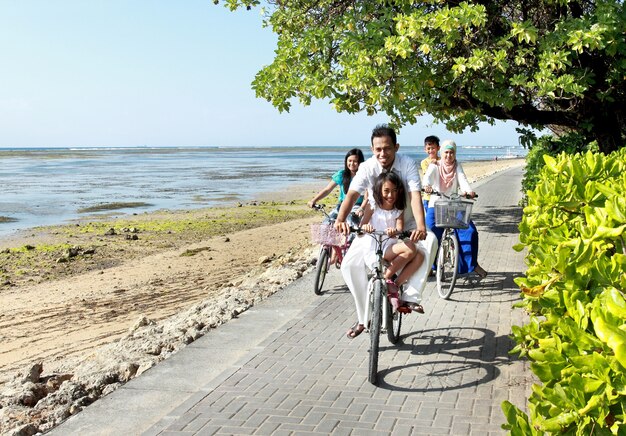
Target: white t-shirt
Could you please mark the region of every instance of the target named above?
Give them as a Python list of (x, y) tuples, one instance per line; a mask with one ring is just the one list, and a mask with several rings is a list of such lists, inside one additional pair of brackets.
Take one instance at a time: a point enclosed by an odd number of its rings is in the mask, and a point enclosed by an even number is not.
[[(408, 230), (416, 227), (410, 202), (409, 192), (421, 191), (421, 184), (419, 174), (415, 160), (403, 154), (397, 153), (391, 170), (398, 175), (403, 182), (406, 194), (406, 202), (407, 206), (404, 212), (405, 229)], [(383, 168), (374, 155), (360, 165), (358, 170), (351, 182), (349, 189), (356, 191), (362, 195), (367, 189), (369, 197), (373, 199), (373, 189), (376, 179), (383, 172)]]

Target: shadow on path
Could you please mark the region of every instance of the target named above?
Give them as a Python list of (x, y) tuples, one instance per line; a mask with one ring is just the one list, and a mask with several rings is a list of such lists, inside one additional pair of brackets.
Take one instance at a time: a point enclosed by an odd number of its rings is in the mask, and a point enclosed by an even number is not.
[(522, 207), (516, 206), (503, 207), (485, 206), (482, 212), (472, 213), (471, 218), (478, 227), (481, 232), (500, 234), (519, 234), (518, 226), (522, 219), (523, 211)]
[[(475, 279), (475, 276), (459, 276), (449, 300), (450, 301), (469, 303), (480, 303), (486, 300), (490, 302), (513, 302), (519, 300), (520, 290), (513, 280), (524, 275), (518, 272), (490, 272), (486, 278), (479, 280)], [(475, 293), (479, 290), (479, 294)]]
[(501, 375), (501, 367), (510, 365), (516, 360), (507, 354), (514, 342), (507, 336), (496, 336), (492, 330), (482, 328), (446, 327), (411, 333), (402, 337), (400, 345), (381, 347), (381, 353), (396, 351), (399, 361), (403, 353), (409, 353), (413, 356), (408, 360), (415, 363), (404, 365), (396, 365), (379, 371), (379, 388), (403, 392), (439, 392), (463, 389), (491, 382)]

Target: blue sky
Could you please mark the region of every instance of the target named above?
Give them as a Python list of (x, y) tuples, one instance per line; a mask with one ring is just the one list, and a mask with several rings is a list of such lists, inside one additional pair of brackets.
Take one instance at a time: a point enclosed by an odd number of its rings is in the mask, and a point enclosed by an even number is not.
[[(290, 113), (280, 113), (264, 100), (256, 99), (250, 85), (258, 69), (272, 61), (276, 38), (269, 29), (263, 29), (258, 10), (231, 12), (211, 1), (183, 0), (0, 0), (0, 147), (131, 146), (191, 146), (214, 145), (230, 146), (343, 145), (347, 147), (368, 145), (372, 126), (386, 121), (385, 115), (375, 116), (338, 114), (324, 101), (303, 108), (296, 103)], [(441, 125), (432, 125), (430, 117), (425, 117), (417, 124), (400, 130), (399, 141), (402, 145), (419, 145), (427, 134), (435, 134), (443, 138), (453, 137), (460, 145), (518, 145), (514, 122), (486, 125), (476, 133), (451, 134)]]

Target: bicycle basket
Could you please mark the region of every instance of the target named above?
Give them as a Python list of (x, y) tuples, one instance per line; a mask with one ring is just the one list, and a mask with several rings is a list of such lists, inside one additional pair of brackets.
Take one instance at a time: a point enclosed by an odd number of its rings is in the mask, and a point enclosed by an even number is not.
[(344, 235), (336, 231), (331, 224), (323, 224), (311, 224), (311, 237), (313, 242), (322, 245), (343, 245), (345, 241)]
[(440, 200), (435, 203), (435, 223), (437, 227), (448, 228), (468, 228), (473, 202), (460, 200)]

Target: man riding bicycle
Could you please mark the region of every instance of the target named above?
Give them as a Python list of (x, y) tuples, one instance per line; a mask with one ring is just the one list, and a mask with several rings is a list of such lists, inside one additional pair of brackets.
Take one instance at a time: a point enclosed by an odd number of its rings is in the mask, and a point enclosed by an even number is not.
[[(405, 213), (405, 229), (413, 229), (410, 239), (415, 242), (427, 239), (424, 211), (421, 195), (421, 182), (415, 161), (408, 156), (397, 153), (399, 147), (395, 131), (386, 125), (379, 125), (372, 131), (371, 144), (373, 156), (360, 165), (341, 206), (335, 224), (336, 229), (345, 234), (349, 234), (349, 226), (345, 221), (358, 197), (367, 190), (369, 198), (373, 198), (372, 191), (376, 178), (384, 171), (393, 171), (400, 177), (407, 193), (407, 202), (410, 206)], [(356, 337), (364, 330), (367, 317), (366, 311), (367, 289), (367, 270), (364, 253), (370, 245), (361, 238), (356, 238), (342, 263), (341, 269), (342, 275), (355, 300), (358, 322), (348, 333), (350, 337)], [(403, 300), (412, 303), (415, 310), (424, 312), (420, 305), (422, 283), (426, 275), (422, 265), (406, 284), (404, 289)], [(421, 243), (419, 247), (427, 253), (426, 258), (428, 265), (432, 264), (432, 256), (436, 251), (434, 246), (436, 239), (431, 233), (426, 243)]]

